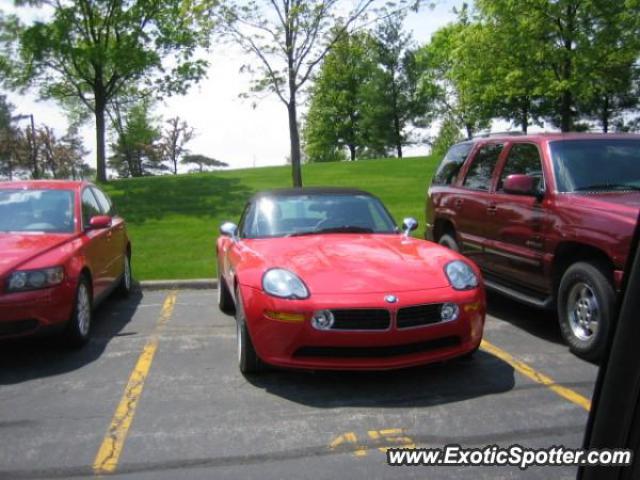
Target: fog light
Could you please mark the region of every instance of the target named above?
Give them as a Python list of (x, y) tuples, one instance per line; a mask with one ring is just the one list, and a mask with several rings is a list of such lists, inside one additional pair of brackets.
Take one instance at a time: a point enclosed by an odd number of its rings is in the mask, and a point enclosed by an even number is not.
[(335, 319), (334, 316), (330, 310), (320, 310), (313, 313), (311, 323), (314, 328), (320, 330), (327, 330), (331, 329), (334, 324)]
[(451, 321), (457, 319), (459, 314), (459, 308), (457, 304), (451, 303), (446, 303), (441, 306), (440, 312), (442, 321)]

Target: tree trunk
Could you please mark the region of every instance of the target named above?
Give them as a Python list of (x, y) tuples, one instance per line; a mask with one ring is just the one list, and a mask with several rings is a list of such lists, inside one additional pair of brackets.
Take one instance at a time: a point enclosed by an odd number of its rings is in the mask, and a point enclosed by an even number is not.
[(31, 157), (33, 172), (33, 178), (37, 180), (40, 176), (38, 168), (38, 159), (37, 144), (35, 126), (34, 118), (33, 114), (30, 114), (31, 134)]
[(571, 91), (566, 90), (562, 93), (560, 110), (561, 118), (561, 132), (570, 132), (573, 128), (572, 109), (572, 105), (573, 101)]
[(302, 187), (301, 158), (300, 138), (297, 120), (297, 113), (295, 92), (292, 92), (288, 106), (288, 112), (290, 136), (292, 175), (293, 187)]
[[(571, 5), (567, 5), (565, 13), (566, 15), (566, 25), (565, 29), (567, 33), (564, 39), (564, 59), (562, 65), (562, 79), (566, 82), (570, 81), (573, 73), (573, 67), (571, 55), (573, 48), (572, 36), (574, 29), (574, 14), (571, 9)], [(560, 108), (561, 120), (561, 132), (570, 132), (573, 128), (573, 96), (571, 91), (566, 86), (561, 95), (561, 104)]]
[(469, 140), (473, 138), (474, 130), (472, 125), (468, 123), (465, 123), (465, 128), (467, 135), (467, 139), (469, 139)]
[(603, 101), (603, 105), (601, 118), (602, 126), (603, 133), (608, 133), (609, 127), (609, 119), (610, 115), (609, 104), (609, 99), (607, 95), (605, 95)]
[(528, 130), (529, 116), (529, 106), (530, 100), (525, 96), (521, 105), (520, 115), (521, 115), (520, 121), (521, 125), (522, 132), (526, 135)]
[(402, 139), (400, 129), (400, 123), (397, 114), (394, 117), (395, 142), (396, 144), (397, 157), (401, 159), (402, 157)]
[(106, 102), (103, 93), (96, 92), (95, 99), (95, 111), (96, 133), (96, 178), (97, 182), (102, 183), (107, 181), (106, 170), (105, 132), (105, 116)]
[(350, 161), (355, 161), (356, 159), (356, 148), (355, 144), (349, 144), (348, 146), (350, 153)]

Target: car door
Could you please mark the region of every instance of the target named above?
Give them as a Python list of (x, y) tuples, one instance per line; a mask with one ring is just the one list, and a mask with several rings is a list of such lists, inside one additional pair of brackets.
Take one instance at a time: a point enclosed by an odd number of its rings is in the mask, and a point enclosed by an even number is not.
[(124, 272), (124, 258), (126, 246), (125, 224), (123, 219), (115, 214), (112, 204), (108, 197), (98, 188), (92, 185), (91, 189), (100, 207), (102, 214), (112, 217), (112, 222), (107, 235), (107, 242), (109, 250), (105, 268), (107, 278), (106, 281), (110, 284), (119, 280)]
[(456, 192), (456, 196), (453, 200), (453, 207), (456, 212), (456, 226), (461, 242), (462, 253), (473, 259), (483, 269), (486, 263), (484, 248), (486, 240), (487, 230), (488, 210), (492, 196), (491, 191), (495, 169), (505, 144), (496, 142), (489, 142), (480, 146), (467, 167), (460, 189)]
[(105, 293), (110, 284), (108, 268), (111, 254), (110, 229), (92, 229), (89, 227), (91, 218), (98, 215), (103, 215), (100, 207), (90, 187), (85, 187), (81, 194), (82, 218), (85, 240), (85, 244), (84, 249), (86, 258), (92, 273), (93, 281), (93, 290), (94, 298), (99, 296)]
[(537, 189), (543, 194), (545, 185), (542, 161), (538, 146), (533, 143), (516, 143), (511, 144), (506, 153), (506, 158), (499, 167), (499, 173), (495, 191), (491, 196), (487, 232), (486, 253), (487, 269), (495, 273), (498, 279), (543, 292), (546, 287), (545, 277), (543, 269), (543, 253), (546, 219), (542, 197), (531, 194), (526, 195), (506, 193), (503, 189), (504, 180), (510, 175), (522, 174), (534, 177), (537, 181)]

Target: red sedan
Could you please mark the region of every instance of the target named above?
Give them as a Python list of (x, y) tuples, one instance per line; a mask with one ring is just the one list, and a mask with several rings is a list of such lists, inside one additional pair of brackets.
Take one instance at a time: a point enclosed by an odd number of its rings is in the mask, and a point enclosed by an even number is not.
[(222, 225), (217, 245), (220, 308), (236, 315), (239, 368), (244, 373), (259, 371), (266, 364), (283, 367), (318, 369), (389, 369), (424, 364), (472, 354), (480, 346), (485, 318), (485, 294), (479, 271), (474, 264), (457, 253), (430, 242), (409, 237), (409, 232), (417, 227), (415, 219), (405, 218), (402, 233), (379, 199), (363, 191), (331, 188), (307, 188), (269, 191), (257, 194), (248, 202), (238, 226), (228, 222)]
[(117, 287), (124, 294), (130, 293), (132, 282), (130, 262), (131, 248), (123, 219), (116, 214), (108, 197), (97, 186), (84, 182), (54, 181), (29, 181), (25, 182), (4, 182), (0, 184), (0, 300), (0, 337), (21, 336), (52, 329), (62, 329), (69, 344), (80, 346), (88, 340), (90, 334), (93, 308)]

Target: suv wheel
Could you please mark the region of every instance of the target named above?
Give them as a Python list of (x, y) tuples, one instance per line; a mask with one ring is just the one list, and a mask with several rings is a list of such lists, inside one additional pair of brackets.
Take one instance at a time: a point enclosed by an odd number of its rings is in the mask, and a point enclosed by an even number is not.
[(454, 236), (448, 233), (444, 233), (439, 239), (437, 243), (448, 248), (454, 251), (459, 252), (460, 248)]
[(581, 357), (593, 361), (597, 361), (602, 357), (615, 307), (615, 291), (604, 273), (604, 269), (596, 263), (586, 262), (578, 262), (569, 267), (562, 277), (558, 293), (558, 314), (561, 331), (572, 352)]

